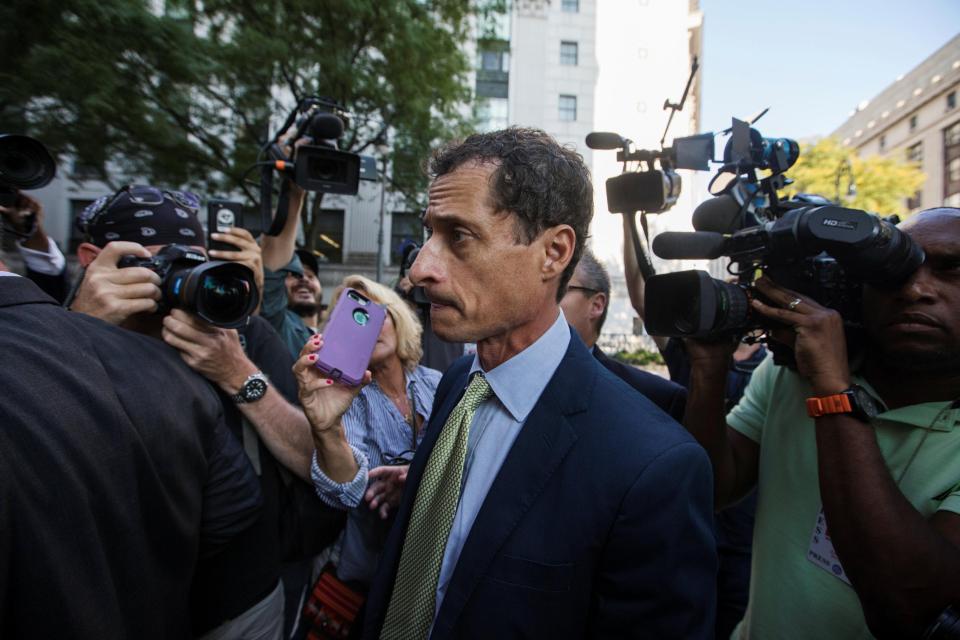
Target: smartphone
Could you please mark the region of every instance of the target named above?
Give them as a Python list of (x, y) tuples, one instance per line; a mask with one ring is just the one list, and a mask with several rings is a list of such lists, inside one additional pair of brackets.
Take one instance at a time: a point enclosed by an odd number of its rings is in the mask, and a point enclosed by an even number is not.
[(215, 232), (222, 233), (228, 233), (230, 229), (241, 224), (242, 216), (242, 203), (225, 200), (213, 199), (208, 202), (207, 232), (208, 236), (207, 249), (226, 251), (237, 251), (240, 249), (232, 244), (211, 240), (210, 235)]
[(324, 331), (324, 344), (318, 353), (316, 364), (328, 377), (352, 386), (360, 385), (386, 317), (386, 312), (383, 306), (374, 302), (352, 288), (344, 289), (331, 314)]

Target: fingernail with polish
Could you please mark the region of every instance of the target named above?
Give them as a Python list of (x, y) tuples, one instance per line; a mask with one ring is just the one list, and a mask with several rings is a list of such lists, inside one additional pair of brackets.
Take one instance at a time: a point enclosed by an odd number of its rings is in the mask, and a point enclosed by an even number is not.
[(333, 384), (333, 380), (331, 379), (327, 379), (326, 382), (327, 385), (331, 385)]
[(317, 358), (318, 357), (314, 354), (312, 354), (308, 356), (308, 360), (313, 361), (315, 361)]

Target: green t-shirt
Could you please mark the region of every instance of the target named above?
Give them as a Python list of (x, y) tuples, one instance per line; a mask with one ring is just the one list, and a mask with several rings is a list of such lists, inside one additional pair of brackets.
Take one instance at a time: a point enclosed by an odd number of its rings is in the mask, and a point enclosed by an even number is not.
[[(741, 402), (727, 417), (728, 424), (760, 445), (758, 493), (749, 602), (745, 617), (731, 638), (784, 640), (812, 638), (854, 640), (870, 637), (856, 593), (848, 584), (807, 558), (822, 505), (818, 480), (814, 419), (807, 417), (805, 399), (814, 395), (808, 382), (787, 368), (775, 366), (769, 356), (756, 370)], [(878, 443), (895, 482), (909, 465), (898, 486), (917, 510), (927, 518), (939, 509), (960, 513), (960, 428), (960, 409), (947, 410), (947, 401), (908, 406), (882, 413), (873, 421)], [(854, 382), (880, 397), (863, 379), (854, 375)]]

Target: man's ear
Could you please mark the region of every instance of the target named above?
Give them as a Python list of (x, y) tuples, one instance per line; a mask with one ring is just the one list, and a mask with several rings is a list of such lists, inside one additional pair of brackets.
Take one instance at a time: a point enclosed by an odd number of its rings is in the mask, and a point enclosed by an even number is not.
[(552, 227), (544, 231), (542, 239), (545, 253), (545, 258), (542, 268), (542, 277), (544, 281), (560, 276), (569, 264), (572, 259), (577, 240), (575, 232), (571, 226), (563, 224)]
[(608, 303), (606, 293), (598, 292), (591, 298), (589, 310), (589, 320), (593, 322), (601, 317)]
[(78, 260), (82, 267), (86, 268), (93, 262), (100, 253), (102, 249), (88, 242), (82, 242), (77, 249), (77, 254)]

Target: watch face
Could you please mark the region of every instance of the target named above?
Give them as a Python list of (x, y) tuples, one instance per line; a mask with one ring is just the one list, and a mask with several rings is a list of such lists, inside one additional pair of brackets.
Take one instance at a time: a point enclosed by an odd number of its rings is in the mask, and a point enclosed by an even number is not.
[(863, 414), (869, 418), (873, 418), (882, 411), (882, 405), (875, 399), (862, 387), (855, 385), (851, 388), (853, 389), (856, 402)]
[(258, 400), (264, 396), (267, 390), (267, 384), (265, 381), (258, 379), (251, 379), (243, 387), (242, 394), (247, 402), (255, 401)]

